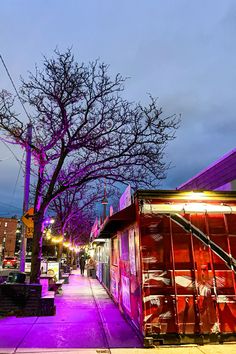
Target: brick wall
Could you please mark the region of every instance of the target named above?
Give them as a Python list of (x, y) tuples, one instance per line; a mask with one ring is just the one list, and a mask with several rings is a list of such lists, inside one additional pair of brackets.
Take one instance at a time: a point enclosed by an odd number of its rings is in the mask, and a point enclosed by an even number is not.
[(17, 219), (11, 218), (0, 218), (0, 255), (10, 256), (14, 256), (15, 250), (16, 239)]

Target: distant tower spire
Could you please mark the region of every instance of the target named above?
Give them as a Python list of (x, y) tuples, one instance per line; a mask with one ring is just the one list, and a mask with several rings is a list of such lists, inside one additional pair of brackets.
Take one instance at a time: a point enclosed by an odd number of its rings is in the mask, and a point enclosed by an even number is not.
[(108, 203), (106, 188), (106, 179), (104, 176), (104, 194), (101, 204), (102, 202), (103, 208), (103, 222), (105, 221), (106, 217), (106, 207)]

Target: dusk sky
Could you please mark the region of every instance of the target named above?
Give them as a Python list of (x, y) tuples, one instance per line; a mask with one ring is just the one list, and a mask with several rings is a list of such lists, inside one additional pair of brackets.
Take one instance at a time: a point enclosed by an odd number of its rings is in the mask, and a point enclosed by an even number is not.
[[(236, 57), (236, 0), (230, 0), (105, 0), (32, 0), (1, 0), (0, 36), (1, 40), (0, 52), (17, 87), (21, 76), (27, 79), (27, 71), (34, 71), (35, 63), (41, 64), (43, 55), (52, 56), (56, 47), (63, 51), (70, 46), (77, 60), (87, 62), (97, 58), (110, 65), (110, 75), (119, 73), (129, 78), (126, 84), (126, 96), (128, 100), (147, 102), (147, 92), (158, 98), (160, 105), (163, 109), (164, 115), (181, 114), (182, 121), (175, 140), (169, 144), (166, 157), (173, 165), (161, 187), (163, 189), (174, 189), (226, 153), (235, 148)], [(23, 190), (23, 179), (21, 172), (18, 177), (19, 165), (12, 153), (0, 141), (0, 216), (9, 216), (21, 213)], [(0, 89), (13, 90), (2, 64), (0, 62)], [(10, 146), (18, 160), (22, 160), (22, 151)], [(26, 119), (19, 104), (15, 109)]]

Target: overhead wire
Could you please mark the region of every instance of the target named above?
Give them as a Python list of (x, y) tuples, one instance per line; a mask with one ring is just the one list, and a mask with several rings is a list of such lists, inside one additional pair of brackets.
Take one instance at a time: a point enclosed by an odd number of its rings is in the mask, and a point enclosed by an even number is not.
[(13, 196), (15, 195), (16, 189), (18, 183), (21, 170), (23, 171), (23, 170), (22, 166), (25, 154), (25, 150), (22, 156), (22, 159), (21, 164), (18, 171), (17, 177), (14, 188), (13, 192)]
[(17, 162), (18, 162), (19, 166), (18, 172), (14, 187), (12, 193), (13, 196), (15, 196), (15, 194), (17, 186), (19, 179), (20, 174), (21, 170), (23, 173), (23, 162), (25, 154), (25, 150), (22, 156), (22, 160), (20, 161), (17, 157), (14, 152), (8, 145), (7, 143), (6, 145), (6, 142), (2, 140), (2, 141), (7, 148), (12, 154)]
[(15, 205), (10, 204), (5, 202), (0, 201), (0, 205), (7, 206), (12, 208), (21, 210), (23, 208), (18, 207)]
[(31, 120), (30, 116), (27, 111), (24, 104), (22, 99), (19, 94), (12, 78), (9, 71), (1, 54), (0, 53), (0, 58), (4, 67), (9, 78), (13, 87), (18, 98), (22, 106), (25, 113), (29, 120), (30, 123), (31, 121)]
[[(0, 53), (0, 58), (3, 65), (10, 81), (13, 87), (17, 97), (20, 102), (27, 117), (28, 117), (29, 123), (31, 123), (31, 119), (29, 114), (28, 113), (26, 109), (23, 101), (19, 94), (15, 84), (10, 73), (4, 60), (1, 54)], [(35, 133), (36, 131), (34, 126), (33, 124), (33, 129)], [(15, 158), (17, 157), (13, 154)], [(12, 152), (10, 149), (10, 148), (8, 149)]]
[[(4, 60), (1, 54), (0, 53), (0, 58), (3, 65), (10, 81), (13, 87), (17, 97), (21, 104), (25, 113), (28, 118), (28, 119), (31, 124), (31, 118), (26, 109), (23, 101), (19, 94), (15, 84), (10, 73)], [(36, 132), (36, 130), (34, 126), (33, 127), (34, 132)]]
[(22, 169), (22, 161), (19, 160), (13, 151), (4, 140), (1, 140), (3, 143), (13, 155), (16, 160)]
[[(30, 123), (31, 123), (31, 119), (26, 109), (23, 101), (19, 94), (15, 84), (10, 73), (4, 60), (1, 54), (0, 53), (0, 58), (4, 68), (11, 83), (13, 87), (16, 94), (16, 96), (20, 102), (21, 105)], [(13, 195), (14, 195), (16, 190), (17, 184), (18, 183), (21, 170), (23, 170), (22, 165), (25, 152), (22, 157), (22, 161), (20, 161), (10, 147), (2, 139), (2, 141), (4, 144), (10, 151), (11, 152), (18, 163), (20, 167), (18, 171), (18, 173), (17, 177), (13, 191)]]

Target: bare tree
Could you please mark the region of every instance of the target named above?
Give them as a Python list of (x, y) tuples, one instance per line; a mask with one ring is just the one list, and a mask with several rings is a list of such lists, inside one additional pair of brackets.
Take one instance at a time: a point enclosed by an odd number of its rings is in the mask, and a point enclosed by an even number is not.
[[(83, 210), (78, 211), (76, 215), (75, 213), (68, 221), (64, 230), (64, 240), (70, 243), (73, 249), (79, 246), (83, 246), (88, 245), (90, 239), (90, 235), (92, 224), (94, 217), (94, 211), (88, 207)], [(70, 250), (70, 247), (67, 247), (67, 263), (73, 265), (76, 258), (76, 253), (74, 250)]]
[[(107, 181), (129, 183), (134, 187), (144, 187), (155, 188), (164, 177), (168, 166), (163, 159), (167, 142), (173, 139), (179, 123), (175, 116), (163, 117), (162, 110), (157, 105), (157, 101), (150, 95), (148, 105), (144, 106), (139, 103), (131, 103), (122, 97), (125, 79), (119, 74), (112, 79), (108, 73), (108, 66), (97, 61), (87, 64), (78, 64), (69, 49), (65, 53), (55, 52), (55, 57), (51, 59), (44, 58), (43, 67), (41, 71), (37, 66), (34, 74), (30, 72), (28, 81), (22, 80), (21, 93), (22, 97), (31, 107), (31, 120), (34, 130), (31, 147), (36, 166), (37, 180), (34, 202), (34, 230), (32, 252), (31, 282), (39, 283), (42, 242), (42, 227), (45, 214), (50, 203), (67, 190), (90, 184), (104, 177)], [(8, 141), (18, 144), (25, 148), (27, 143), (26, 134), (26, 126), (13, 111), (14, 98), (8, 93), (3, 90), (0, 95), (0, 127)]]
[[(74, 229), (71, 224), (75, 223), (76, 224), (80, 224), (80, 228), (84, 228), (87, 227), (88, 222), (87, 218), (91, 219), (90, 224), (95, 217), (96, 211), (95, 213), (96, 203), (102, 199), (102, 190), (97, 188), (95, 183), (94, 185), (83, 185), (79, 187), (73, 189), (69, 189), (54, 199), (50, 206), (50, 210), (56, 215), (56, 223), (54, 227), (59, 234), (63, 235), (68, 234), (68, 229)], [(62, 258), (61, 257), (62, 251), (62, 244), (59, 244), (58, 251), (58, 259)], [(79, 236), (82, 234), (80, 231)], [(75, 224), (75, 229), (77, 226)]]

